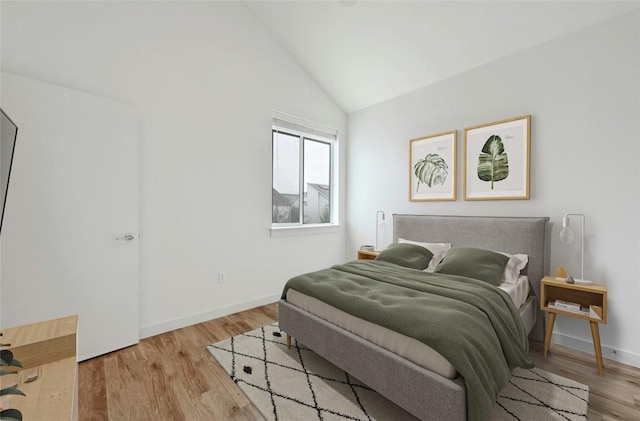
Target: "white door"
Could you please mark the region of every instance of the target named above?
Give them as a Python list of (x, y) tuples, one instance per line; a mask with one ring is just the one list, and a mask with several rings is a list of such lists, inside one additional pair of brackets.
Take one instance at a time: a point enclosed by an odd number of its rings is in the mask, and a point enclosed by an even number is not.
[(139, 330), (139, 287), (138, 130), (137, 115), (133, 107), (113, 100), (2, 72), (0, 98), (3, 109), (19, 127), (1, 237), (1, 327), (8, 327), (75, 314), (79, 314), (78, 355), (79, 361), (137, 343)]

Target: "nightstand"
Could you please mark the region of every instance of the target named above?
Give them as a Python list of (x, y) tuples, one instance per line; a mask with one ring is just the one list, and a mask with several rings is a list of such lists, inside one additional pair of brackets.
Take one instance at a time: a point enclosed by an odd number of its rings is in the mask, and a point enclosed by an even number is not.
[(358, 250), (357, 257), (358, 260), (375, 260), (377, 256), (378, 256), (380, 252), (378, 251)]
[[(548, 275), (541, 280), (541, 310), (548, 312), (548, 317), (544, 343), (544, 356), (546, 357), (549, 347), (556, 315), (559, 314), (586, 320), (590, 322), (592, 337), (595, 351), (598, 373), (603, 376), (603, 362), (599, 332), (598, 323), (607, 324), (607, 286), (603, 284), (569, 284)], [(561, 304), (556, 304), (557, 300), (566, 302), (579, 304), (582, 310), (561, 307)]]

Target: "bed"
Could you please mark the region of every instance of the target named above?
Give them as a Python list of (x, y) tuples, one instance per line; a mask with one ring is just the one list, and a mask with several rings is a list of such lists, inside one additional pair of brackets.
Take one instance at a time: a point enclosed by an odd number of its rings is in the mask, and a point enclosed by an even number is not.
[[(281, 330), (334, 364), (346, 371), (420, 419), (428, 419), (467, 420), (467, 400), (465, 382), (462, 376), (435, 368), (427, 368), (407, 357), (355, 334), (317, 315), (301, 307), (290, 302), (295, 300), (282, 299), (279, 304), (279, 322)], [(521, 275), (526, 276), (529, 287), (525, 302), (518, 309), (530, 338), (541, 341), (544, 336), (544, 325), (537, 301), (541, 278), (549, 272), (548, 221), (547, 217), (497, 217), (402, 215), (393, 215), (394, 229), (394, 243), (401, 239), (434, 243), (451, 243), (453, 247), (472, 247), (512, 253), (522, 253), (528, 255), (528, 262)]]

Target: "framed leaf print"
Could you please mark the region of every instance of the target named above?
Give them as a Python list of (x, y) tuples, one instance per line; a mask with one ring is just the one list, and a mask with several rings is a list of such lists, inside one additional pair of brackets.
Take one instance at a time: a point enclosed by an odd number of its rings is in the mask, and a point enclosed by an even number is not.
[(529, 199), (530, 177), (530, 115), (514, 118), (467, 128), (465, 130), (465, 167), (464, 200), (486, 200)]
[(409, 201), (439, 201), (456, 200), (456, 149), (457, 131), (448, 132), (414, 139), (410, 140), (409, 192)]

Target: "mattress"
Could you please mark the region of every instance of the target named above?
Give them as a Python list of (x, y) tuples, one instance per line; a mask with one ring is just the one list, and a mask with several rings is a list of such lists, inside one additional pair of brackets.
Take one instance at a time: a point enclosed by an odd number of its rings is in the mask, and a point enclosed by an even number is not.
[[(356, 317), (314, 298), (289, 288), (286, 297), (287, 302), (369, 341), (398, 355), (422, 367), (432, 371), (448, 379), (455, 379), (458, 375), (456, 369), (440, 354), (427, 345), (413, 338), (401, 334), (381, 326)], [(499, 287), (507, 292), (519, 309), (528, 333), (535, 323), (535, 311), (536, 307), (534, 298), (527, 299), (529, 288), (529, 282), (527, 276), (520, 276), (516, 284), (503, 284)]]

